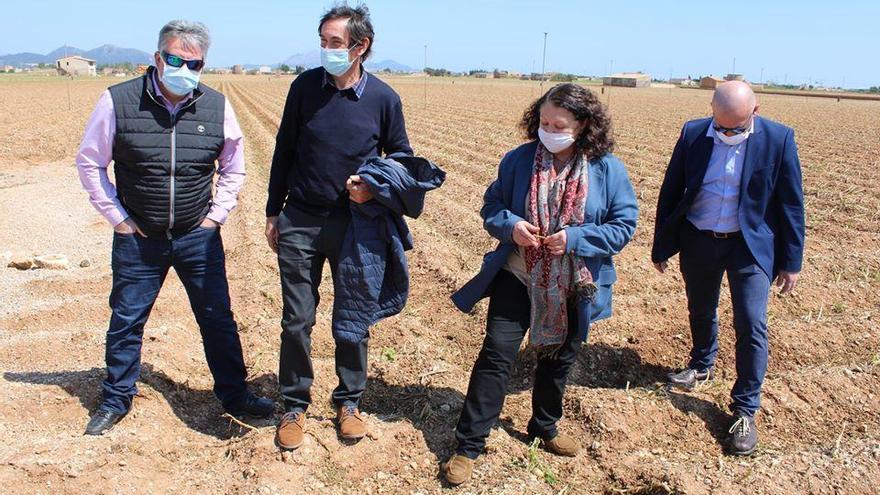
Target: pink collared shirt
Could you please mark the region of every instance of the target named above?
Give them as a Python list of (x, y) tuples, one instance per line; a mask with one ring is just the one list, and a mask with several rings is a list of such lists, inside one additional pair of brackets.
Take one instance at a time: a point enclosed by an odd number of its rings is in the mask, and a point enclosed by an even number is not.
[[(94, 207), (114, 227), (121, 223), (129, 216), (118, 199), (116, 188), (109, 180), (107, 168), (112, 160), (112, 151), (116, 128), (115, 114), (111, 94), (107, 89), (101, 96), (86, 126), (84, 136), (77, 155), (76, 162), (80, 180)], [(236, 206), (238, 194), (245, 180), (244, 146), (242, 133), (229, 100), (225, 98), (224, 125), (224, 146), (218, 158), (218, 178), (212, 205), (206, 217), (220, 224), (224, 224), (230, 212)], [(192, 93), (175, 106), (164, 97), (156, 80), (152, 78), (152, 83), (156, 94), (169, 111), (174, 112), (192, 98)]]

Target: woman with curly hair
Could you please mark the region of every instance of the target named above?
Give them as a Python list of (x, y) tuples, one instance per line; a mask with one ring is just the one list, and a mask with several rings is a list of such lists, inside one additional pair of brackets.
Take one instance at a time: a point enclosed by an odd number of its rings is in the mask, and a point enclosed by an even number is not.
[(530, 345), (537, 350), (538, 359), (532, 395), (532, 416), (527, 426), (528, 437), (539, 438), (544, 448), (557, 455), (574, 456), (581, 448), (575, 439), (557, 431), (556, 425), (562, 416), (564, 390), (568, 374), (592, 322), (611, 316), (611, 287), (617, 278), (611, 257), (621, 251), (634, 234), (638, 213), (636, 198), (623, 163), (611, 154), (614, 145), (609, 117), (594, 93), (576, 84), (560, 84), (552, 88), (525, 111), (520, 125), (528, 142), (507, 153), (500, 163), (498, 177), (486, 191), (481, 213), (486, 231), (500, 241), (496, 249), (485, 256), (481, 271), (452, 297), (458, 309), (469, 313), (480, 298), (490, 297), (485, 340), (473, 368), (463, 409), (456, 430), (457, 452), (442, 469), (448, 483), (455, 485), (465, 482), (472, 474), (474, 459), (483, 451), (487, 436), (500, 415), (512, 366), (528, 329)]

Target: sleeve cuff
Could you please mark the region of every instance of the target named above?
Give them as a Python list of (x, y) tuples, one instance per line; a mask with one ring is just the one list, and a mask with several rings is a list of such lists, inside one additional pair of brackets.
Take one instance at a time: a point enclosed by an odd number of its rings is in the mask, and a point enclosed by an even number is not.
[(216, 222), (221, 225), (225, 223), (228, 217), (229, 212), (221, 207), (215, 205), (211, 209), (207, 215), (207, 218), (211, 220)]
[(515, 227), (519, 222), (523, 221), (525, 220), (517, 216), (510, 212), (510, 217), (505, 227), (503, 232), (505, 241), (513, 242), (512, 233)]
[(566, 253), (574, 253), (577, 241), (577, 232), (575, 228), (571, 227), (566, 227), (563, 229), (566, 233), (566, 245), (565, 249)]
[(105, 217), (108, 222), (115, 228), (129, 218), (129, 215), (123, 210), (119, 210), (115, 209), (106, 213)]

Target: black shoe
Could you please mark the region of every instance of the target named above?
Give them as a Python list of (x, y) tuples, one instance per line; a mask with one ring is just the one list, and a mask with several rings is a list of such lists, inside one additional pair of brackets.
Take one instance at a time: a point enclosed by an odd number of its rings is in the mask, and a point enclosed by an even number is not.
[(126, 413), (116, 413), (103, 409), (99, 409), (90, 419), (86, 427), (84, 435), (102, 435), (108, 431), (126, 415)]
[(226, 408), (226, 412), (231, 415), (236, 417), (247, 416), (257, 418), (267, 418), (271, 416), (275, 413), (275, 403), (271, 400), (267, 398), (258, 396), (249, 392), (244, 399), (239, 403), (231, 407)]
[(696, 386), (704, 384), (715, 378), (714, 367), (703, 371), (698, 371), (694, 369), (688, 368), (679, 372), (668, 374), (667, 386), (688, 390), (693, 390)]
[(738, 413), (735, 421), (729, 429), (731, 455), (751, 455), (757, 449), (758, 436), (754, 417)]

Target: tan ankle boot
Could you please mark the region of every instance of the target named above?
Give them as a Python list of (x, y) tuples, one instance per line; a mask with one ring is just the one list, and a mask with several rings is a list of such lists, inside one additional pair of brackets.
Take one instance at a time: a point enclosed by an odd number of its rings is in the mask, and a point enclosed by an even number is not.
[(287, 413), (283, 415), (277, 427), (276, 434), (276, 442), (281, 449), (291, 450), (299, 448), (302, 444), (304, 440), (304, 430), (305, 414), (300, 412), (298, 413)]
[(350, 440), (354, 440), (363, 438), (367, 432), (365, 423), (361, 417), (358, 409), (354, 407), (344, 406), (338, 409), (337, 420), (340, 438)]
[(579, 443), (571, 437), (562, 433), (560, 433), (551, 440), (544, 440), (542, 441), (544, 448), (550, 452), (560, 456), (573, 457), (577, 454), (581, 447)]
[(456, 454), (451, 457), (443, 467), (443, 473), (444, 477), (449, 484), (455, 486), (461, 485), (471, 477), (473, 472), (474, 460), (462, 455)]

